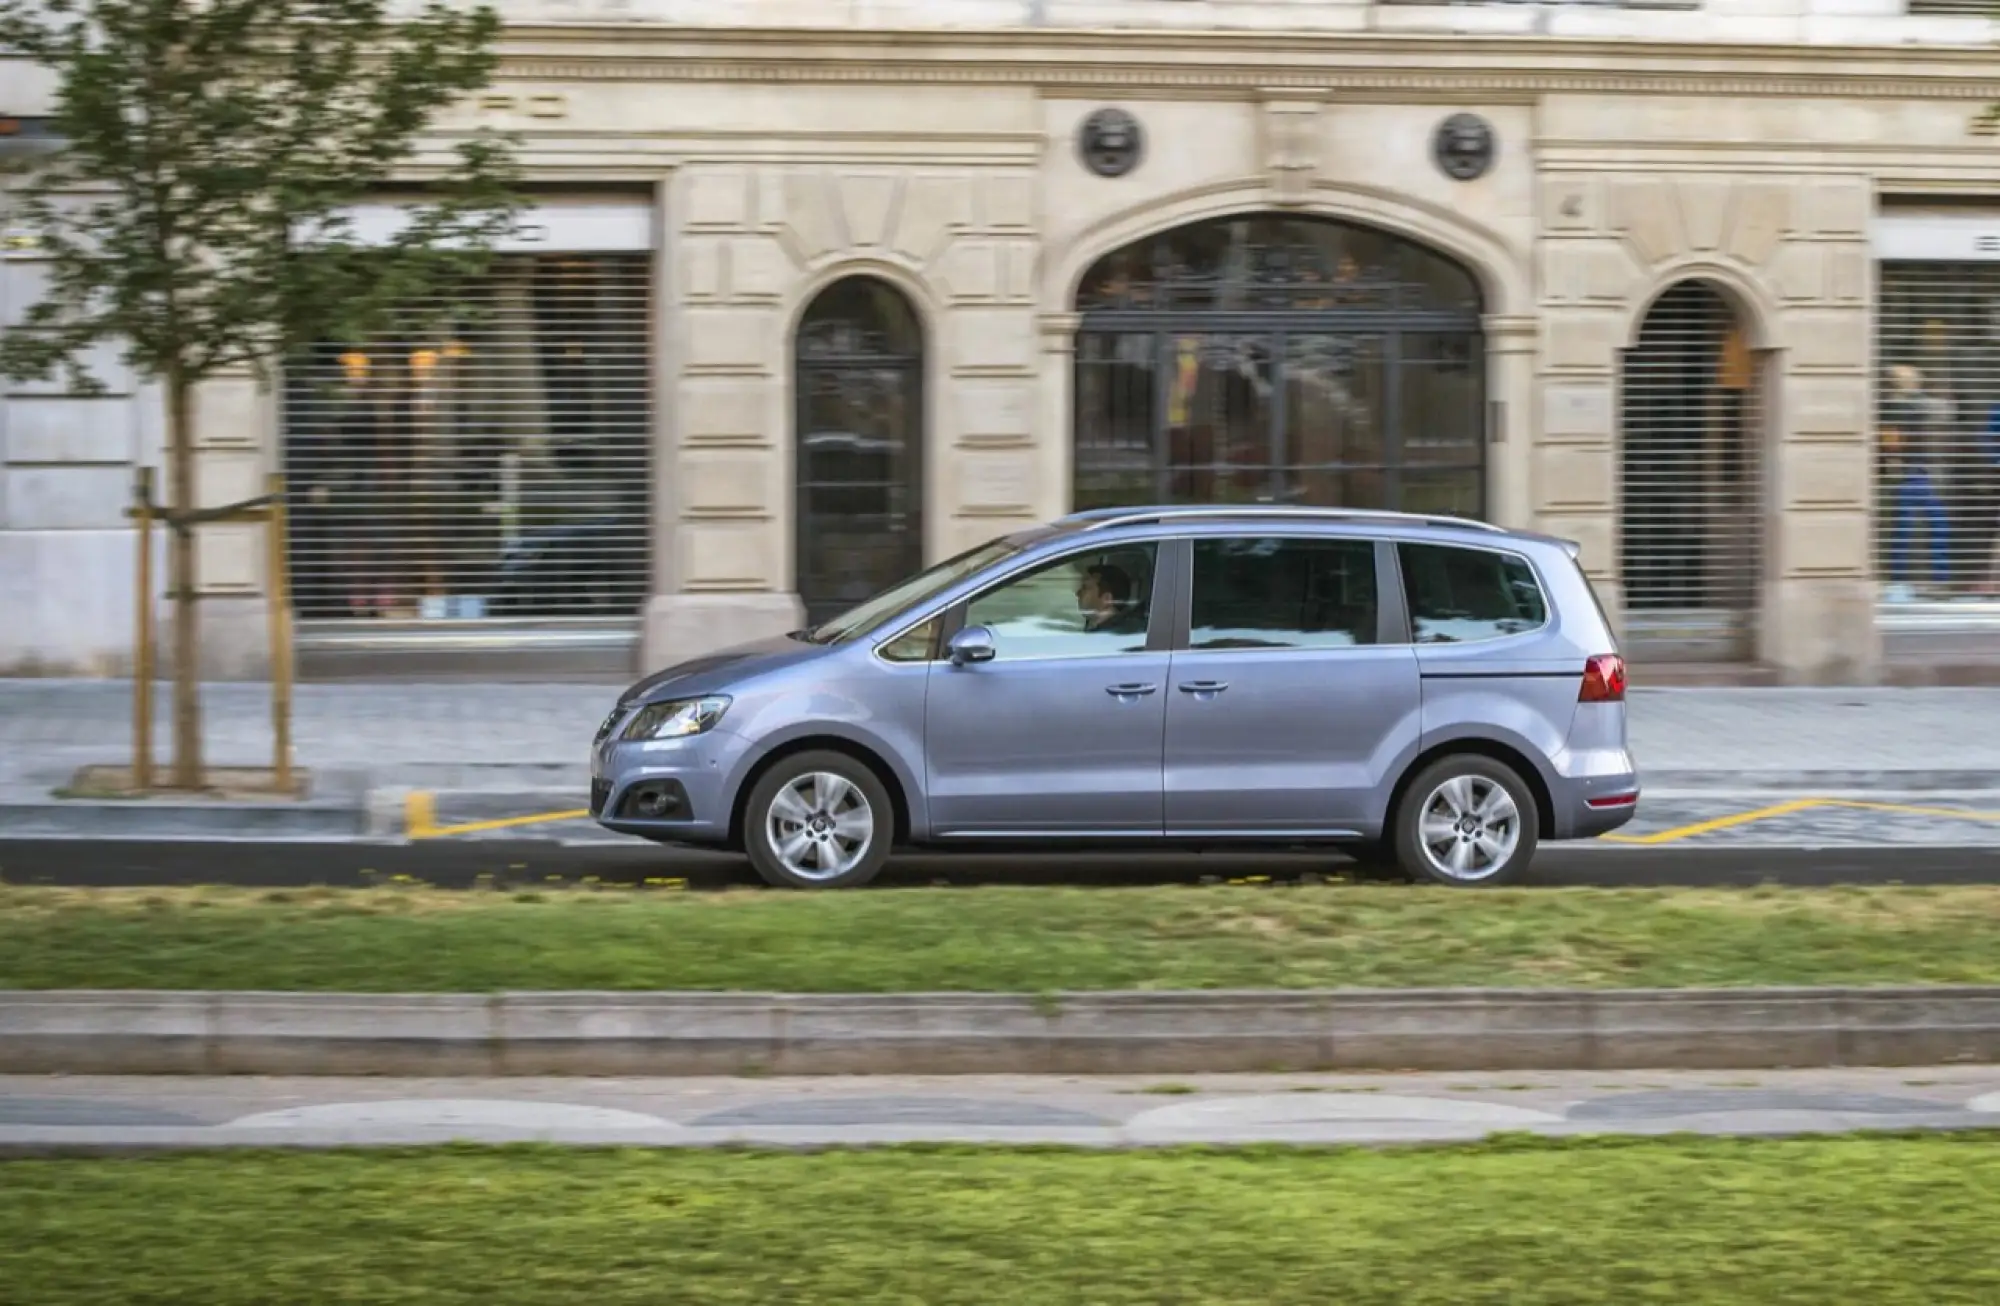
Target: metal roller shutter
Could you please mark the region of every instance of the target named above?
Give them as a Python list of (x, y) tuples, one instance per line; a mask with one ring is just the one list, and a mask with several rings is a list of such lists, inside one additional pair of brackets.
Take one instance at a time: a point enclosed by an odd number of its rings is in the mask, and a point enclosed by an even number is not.
[(1881, 265), (1877, 323), (1875, 556), (1892, 627), (1954, 626), (1969, 618), (1994, 616), (2000, 591), (2000, 262), (1892, 262)]
[(640, 253), (502, 254), (471, 298), (473, 311), (422, 338), (327, 343), (288, 369), (284, 415), (286, 472), (295, 503), (289, 562), (297, 611), (304, 621), (403, 622), (454, 627), (509, 619), (635, 618), (648, 592), (651, 481), (650, 256)]
[(1761, 370), (1732, 307), (1709, 283), (1687, 280), (1670, 288), (1654, 302), (1623, 362), (1621, 384), (1621, 569), (1627, 625), (1636, 652), (1646, 656), (1745, 657), (1750, 654), (1762, 572), (1763, 470), (1757, 454), (1763, 428)]

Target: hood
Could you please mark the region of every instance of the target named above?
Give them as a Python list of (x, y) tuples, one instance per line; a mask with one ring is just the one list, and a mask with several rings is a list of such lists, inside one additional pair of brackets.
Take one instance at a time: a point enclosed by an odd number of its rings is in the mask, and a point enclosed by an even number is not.
[(620, 696), (620, 706), (651, 700), (714, 692), (749, 675), (765, 672), (825, 653), (826, 647), (778, 636), (684, 661), (639, 679)]

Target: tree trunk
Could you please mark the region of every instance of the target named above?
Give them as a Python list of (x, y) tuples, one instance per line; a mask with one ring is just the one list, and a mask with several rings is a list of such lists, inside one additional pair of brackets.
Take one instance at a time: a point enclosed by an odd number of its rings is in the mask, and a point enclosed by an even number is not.
[[(168, 577), (172, 596), (173, 644), (173, 788), (186, 790), (200, 788), (203, 776), (201, 707), (199, 693), (199, 645), (194, 538), (191, 528), (169, 530)], [(186, 377), (171, 373), (167, 378), (167, 455), (169, 466), (169, 506), (175, 513), (188, 513), (195, 507), (194, 458), (191, 424), (191, 387)]]

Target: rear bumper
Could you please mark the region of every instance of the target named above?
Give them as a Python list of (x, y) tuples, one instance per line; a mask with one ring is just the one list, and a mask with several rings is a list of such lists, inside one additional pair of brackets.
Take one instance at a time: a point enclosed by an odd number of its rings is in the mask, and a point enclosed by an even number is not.
[(1555, 836), (1557, 840), (1594, 838), (1615, 831), (1629, 823), (1637, 813), (1639, 794), (1635, 787), (1629, 794), (1603, 797), (1573, 811), (1568, 831)]
[(1615, 831), (1629, 823), (1636, 814), (1641, 793), (1640, 778), (1628, 759), (1624, 769), (1565, 779), (1552, 791), (1553, 829), (1543, 833), (1544, 840), (1557, 841), (1588, 839)]

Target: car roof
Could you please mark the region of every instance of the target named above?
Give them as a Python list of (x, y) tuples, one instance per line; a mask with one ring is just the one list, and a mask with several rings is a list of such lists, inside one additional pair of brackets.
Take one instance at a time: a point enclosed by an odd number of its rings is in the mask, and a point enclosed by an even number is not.
[(1236, 523), (1268, 523), (1280, 521), (1391, 528), (1419, 533), (1430, 531), (1475, 535), (1496, 542), (1502, 539), (1556, 546), (1575, 558), (1581, 550), (1577, 541), (1540, 533), (1515, 530), (1473, 519), (1439, 514), (1419, 514), (1370, 509), (1305, 507), (1294, 505), (1220, 505), (1176, 504), (1092, 509), (1070, 514), (1051, 524), (1065, 534), (1180, 523), (1225, 526)]

